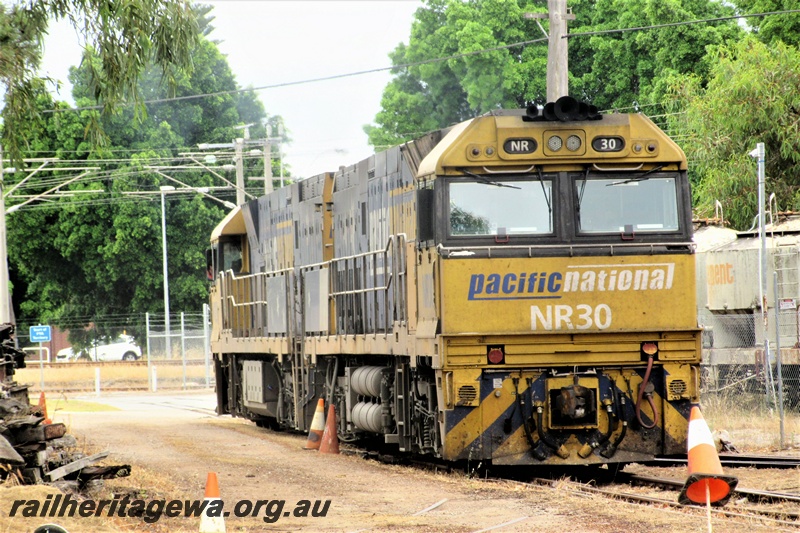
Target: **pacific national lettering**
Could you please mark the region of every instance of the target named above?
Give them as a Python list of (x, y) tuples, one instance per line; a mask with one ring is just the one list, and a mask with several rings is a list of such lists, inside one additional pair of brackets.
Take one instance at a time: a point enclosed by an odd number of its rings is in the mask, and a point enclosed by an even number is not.
[(628, 268), (610, 267), (600, 265), (574, 266), (567, 267), (564, 272), (539, 272), (472, 274), (469, 283), (468, 300), (546, 299), (558, 299), (565, 293), (616, 291), (631, 291), (668, 290), (672, 288), (674, 280), (674, 262), (648, 265), (632, 265)]

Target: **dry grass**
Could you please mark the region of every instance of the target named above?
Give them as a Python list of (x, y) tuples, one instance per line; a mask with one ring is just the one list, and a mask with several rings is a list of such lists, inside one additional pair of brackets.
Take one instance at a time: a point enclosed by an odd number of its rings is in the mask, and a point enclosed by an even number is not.
[[(146, 523), (140, 518), (128, 518), (110, 517), (106, 514), (90, 517), (61, 517), (48, 518), (24, 517), (19, 510), (13, 518), (8, 515), (14, 500), (37, 500), (43, 503), (48, 495), (55, 495), (61, 493), (57, 488), (45, 485), (22, 486), (7, 482), (0, 485), (0, 532), (29, 532), (44, 523), (57, 523), (72, 531), (97, 533), (135, 531), (159, 532), (196, 531), (182, 526), (186, 523), (164, 517), (156, 523)], [(131, 499), (162, 500), (185, 499), (181, 490), (175, 485), (170, 477), (138, 465), (134, 469), (131, 477), (107, 481), (98, 488), (86, 495), (72, 497), (80, 500), (87, 497), (95, 501), (110, 500), (128, 495)]]
[[(52, 417), (60, 412), (67, 412), (72, 413), (85, 412), (118, 411), (117, 407), (104, 404), (87, 401), (72, 399), (63, 393), (46, 395), (48, 415)], [(29, 402), (33, 405), (37, 405), (39, 401), (39, 395), (34, 395), (29, 398)]]
[[(148, 389), (148, 367), (140, 363), (135, 365), (122, 362), (98, 366), (88, 363), (70, 363), (54, 364), (41, 370), (36, 364), (17, 371), (15, 378), (17, 382), (29, 384), (31, 391), (38, 393), (41, 389), (42, 371), (45, 391), (81, 390), (95, 390), (96, 368), (100, 368), (101, 390), (111, 390)], [(156, 370), (159, 388), (180, 388), (183, 384), (184, 369), (180, 362), (155, 361), (152, 365)], [(191, 387), (205, 386), (205, 366), (201, 364), (187, 364), (185, 369), (187, 385)]]
[[(727, 431), (734, 445), (740, 450), (753, 453), (780, 450), (780, 421), (779, 410), (772, 406), (765, 395), (750, 392), (732, 391), (715, 394), (705, 394), (702, 399), (703, 415), (712, 431)], [(784, 407), (784, 450), (800, 452), (800, 411), (796, 408)]]

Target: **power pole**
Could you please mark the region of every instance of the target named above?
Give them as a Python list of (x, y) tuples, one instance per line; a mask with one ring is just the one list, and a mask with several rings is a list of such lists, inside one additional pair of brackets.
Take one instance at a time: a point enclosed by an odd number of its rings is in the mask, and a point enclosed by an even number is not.
[[(29, 175), (5, 192), (4, 187), (4, 177), (6, 170), (3, 164), (3, 153), (2, 146), (0, 146), (0, 323), (15, 323), (12, 301), (9, 286), (8, 252), (7, 245), (7, 215), (32, 202), (57, 194), (60, 188), (85, 176), (90, 170), (99, 170), (99, 167), (62, 167), (61, 170), (83, 170), (81, 174), (70, 178), (38, 195), (26, 195), (27, 199), (6, 209), (5, 202), (6, 197), (15, 197), (11, 194), (23, 183), (44, 168), (48, 164), (59, 160), (51, 158), (37, 159), (26, 159), (22, 161), (42, 163), (37, 169), (27, 171)], [(8, 172), (16, 172), (11, 167)]]
[(4, 173), (3, 164), (2, 146), (0, 146), (0, 323), (11, 323), (11, 314), (9, 286), (9, 276), (7, 252), (6, 221), (5, 218), (5, 203), (3, 195), (3, 171)]
[[(245, 203), (246, 197), (255, 198), (252, 194), (245, 191), (245, 183), (243, 159), (245, 146), (262, 146), (264, 162), (264, 177), (248, 177), (249, 181), (264, 181), (264, 193), (267, 194), (273, 191), (271, 161), (272, 144), (276, 142), (281, 143), (283, 136), (283, 127), (279, 124), (279, 137), (272, 137), (269, 124), (266, 127), (266, 139), (250, 139), (249, 128), (257, 124), (247, 124), (234, 127), (243, 130), (243, 137), (234, 139), (232, 143), (204, 143), (198, 144), (199, 150), (233, 148), (236, 177), (235, 187), (237, 192), (236, 204), (241, 205)], [(248, 153), (252, 155), (258, 151), (252, 150)]]
[(269, 123), (266, 127), (266, 137), (264, 140), (263, 158), (264, 156), (264, 181), (265, 179), (264, 188), (264, 194), (267, 195), (273, 191), (271, 163), (272, 156), (271, 158), (272, 146), (270, 140), (270, 128)]
[(562, 96), (568, 96), (569, 91), (568, 84), (568, 40), (564, 37), (567, 33), (567, 20), (575, 20), (575, 15), (567, 12), (567, 0), (548, 0), (548, 14), (536, 13), (525, 13), (524, 17), (528, 19), (549, 19), (549, 35), (539, 26), (549, 39), (547, 71), (547, 102), (554, 102)]
[(244, 138), (238, 138), (234, 140), (236, 179), (236, 201), (237, 205), (241, 205), (245, 203), (245, 188), (243, 164), (243, 156)]
[[(266, 137), (264, 140), (264, 162), (265, 174), (263, 179), (265, 180), (265, 195), (273, 192), (273, 177), (271, 165), (272, 157), (272, 149), (273, 143), (277, 143), (279, 150), (279, 154), (282, 153), (282, 143), (284, 139), (284, 127), (281, 119), (277, 126), (277, 136), (273, 136), (273, 126), (267, 121), (265, 129)], [(281, 188), (283, 185), (282, 163), (281, 159)], [(250, 178), (253, 179), (260, 179), (258, 178)]]

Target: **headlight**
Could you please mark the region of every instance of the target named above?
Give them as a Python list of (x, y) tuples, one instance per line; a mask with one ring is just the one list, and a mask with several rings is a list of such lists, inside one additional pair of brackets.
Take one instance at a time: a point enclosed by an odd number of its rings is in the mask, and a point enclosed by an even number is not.
[(556, 151), (560, 150), (563, 144), (562, 140), (559, 136), (553, 135), (548, 140), (548, 148), (552, 151)]

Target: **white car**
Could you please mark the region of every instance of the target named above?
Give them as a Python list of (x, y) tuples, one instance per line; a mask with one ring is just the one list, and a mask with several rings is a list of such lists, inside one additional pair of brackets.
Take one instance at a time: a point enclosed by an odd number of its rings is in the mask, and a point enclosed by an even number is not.
[(65, 348), (56, 353), (56, 362), (63, 362), (80, 360), (95, 361), (134, 361), (140, 359), (142, 355), (141, 349), (133, 342), (133, 338), (127, 335), (120, 335), (119, 337), (107, 343), (96, 342), (89, 348), (81, 351), (76, 354), (72, 348)]

